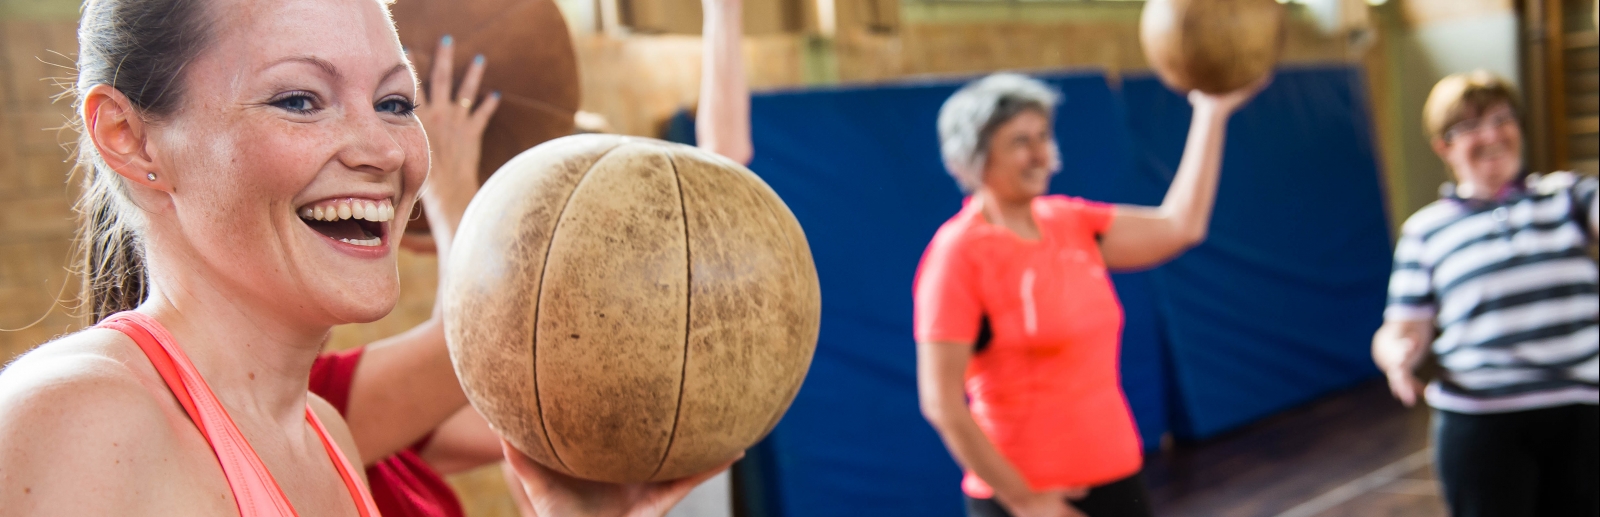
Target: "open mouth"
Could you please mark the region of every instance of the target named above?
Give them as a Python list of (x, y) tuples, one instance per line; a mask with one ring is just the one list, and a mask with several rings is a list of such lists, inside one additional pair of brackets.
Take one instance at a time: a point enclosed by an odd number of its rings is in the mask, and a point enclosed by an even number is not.
[(1474, 158), (1480, 160), (1488, 160), (1499, 159), (1511, 155), (1511, 150), (1509, 146), (1501, 145), (1491, 145), (1475, 149)]
[(392, 202), (388, 199), (378, 200), (351, 198), (342, 198), (321, 201), (299, 208), (299, 216), (310, 228), (336, 241), (358, 246), (377, 247), (384, 245), (388, 221), (392, 220), (395, 212)]

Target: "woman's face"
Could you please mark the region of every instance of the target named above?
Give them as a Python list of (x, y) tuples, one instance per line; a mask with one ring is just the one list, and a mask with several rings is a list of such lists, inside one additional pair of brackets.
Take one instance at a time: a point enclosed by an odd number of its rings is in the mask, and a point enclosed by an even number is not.
[(310, 323), (333, 324), (376, 320), (389, 312), (398, 299), (396, 244), (428, 168), (428, 149), (423, 129), (411, 110), (418, 88), (384, 8), (375, 0), (236, 0), (208, 6), (213, 40), (185, 69), (183, 95), (175, 112), (152, 126), (149, 146), (159, 175), (171, 184), (170, 204), (152, 216), (149, 231), (160, 235), (166, 260), (175, 274), (205, 276), (224, 290)]
[(1464, 120), (1446, 129), (1443, 136), (1434, 140), (1435, 150), (1455, 174), (1459, 183), (1470, 191), (1462, 194), (1482, 197), (1494, 195), (1503, 186), (1517, 178), (1522, 168), (1522, 135), (1515, 112), (1509, 104), (1501, 103), (1489, 107), (1475, 117)]
[(1038, 110), (1028, 109), (1020, 112), (996, 128), (990, 137), (983, 179), (983, 187), (1001, 199), (1012, 200), (1026, 200), (1046, 193), (1052, 176), (1057, 166), (1057, 160), (1050, 119)]

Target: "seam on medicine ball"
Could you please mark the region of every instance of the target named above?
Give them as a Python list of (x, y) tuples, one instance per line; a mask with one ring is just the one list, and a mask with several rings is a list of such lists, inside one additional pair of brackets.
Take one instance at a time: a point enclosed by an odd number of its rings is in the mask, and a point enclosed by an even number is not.
[(548, 273), (548, 262), (554, 239), (560, 230), (562, 218), (573, 197), (595, 168), (601, 162), (612, 152), (626, 144), (620, 142), (602, 153), (588, 164), (581, 177), (573, 185), (555, 218), (549, 234), (549, 240), (545, 245), (545, 253), (540, 265), (541, 270), (536, 293), (536, 303), (534, 304), (532, 345), (533, 383), (533, 392), (538, 415), (539, 424), (551, 455), (568, 473), (575, 474), (577, 472), (565, 463), (558, 450), (554, 446), (543, 411), (544, 404), (539, 386), (541, 379), (537, 372), (539, 357), (538, 350), (539, 328), (539, 318), (543, 303), (544, 283)]
[(676, 163), (676, 153), (669, 153), (667, 161), (672, 168), (674, 183), (677, 189), (684, 239), (685, 265), (686, 263), (685, 306), (683, 353), (679, 382), (679, 390), (672, 428), (660, 462), (649, 478), (653, 479), (659, 474), (671, 456), (682, 413), (690, 345), (689, 341), (692, 325), (692, 309), (694, 288), (692, 272), (693, 268), (691, 242), (688, 234), (689, 218), (683, 191), (682, 178)]

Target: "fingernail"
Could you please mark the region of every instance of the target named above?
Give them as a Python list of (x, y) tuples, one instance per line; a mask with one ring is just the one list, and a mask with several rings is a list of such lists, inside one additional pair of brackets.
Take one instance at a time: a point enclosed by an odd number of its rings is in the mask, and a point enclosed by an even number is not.
[(453, 45), (453, 40), (452, 36), (447, 34), (442, 37), (441, 42), (442, 45)]
[(491, 97), (499, 98), (502, 94), (497, 90), (491, 93)]
[(483, 64), (485, 60), (485, 57), (481, 54), (479, 54), (474, 57), (474, 64)]
[(402, 46), (402, 53), (405, 54), (409, 54), (409, 48), (405, 46)]

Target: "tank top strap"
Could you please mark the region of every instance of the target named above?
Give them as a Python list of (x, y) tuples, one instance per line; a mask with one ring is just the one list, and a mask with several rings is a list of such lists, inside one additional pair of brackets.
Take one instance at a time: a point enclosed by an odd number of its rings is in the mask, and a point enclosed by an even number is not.
[[(212, 448), (219, 462), (242, 517), (293, 517), (298, 516), (282, 490), (199, 373), (168, 332), (153, 318), (137, 312), (122, 312), (108, 317), (95, 327), (120, 331), (134, 341), (149, 360)], [(317, 433), (363, 517), (377, 517), (378, 513), (369, 493), (356, 479), (353, 467), (332, 441), (326, 429), (308, 405), (306, 409), (306, 419)]]
[(334, 461), (336, 468), (348, 491), (355, 501), (361, 517), (380, 517), (380, 513), (377, 509), (377, 505), (365, 483), (356, 474), (357, 470), (354, 466), (332, 440), (331, 436), (313, 410), (308, 406), (306, 416), (308, 421), (316, 431), (327, 453)]

